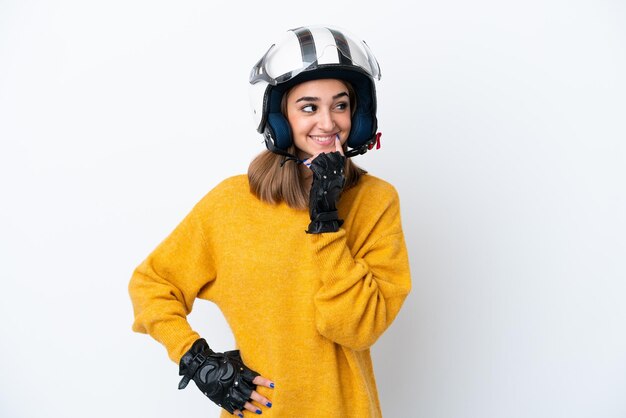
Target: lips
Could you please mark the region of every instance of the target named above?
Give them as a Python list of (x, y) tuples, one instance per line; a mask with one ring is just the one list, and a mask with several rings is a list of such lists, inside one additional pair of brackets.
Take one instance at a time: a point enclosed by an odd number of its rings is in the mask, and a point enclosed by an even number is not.
[(315, 141), (317, 143), (323, 145), (327, 145), (335, 140), (335, 139), (337, 135), (335, 134), (331, 134), (333, 135), (310, 135), (309, 137)]

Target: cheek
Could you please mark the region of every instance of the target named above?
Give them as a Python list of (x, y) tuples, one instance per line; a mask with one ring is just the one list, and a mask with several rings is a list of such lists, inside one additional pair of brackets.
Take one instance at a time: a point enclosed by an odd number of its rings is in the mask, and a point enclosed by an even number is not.
[(351, 128), (351, 116), (348, 114), (344, 115), (342, 115), (342, 117), (340, 120), (340, 122), (342, 129), (347, 130), (349, 131)]
[(289, 116), (288, 114), (287, 120), (290, 126), (292, 131), (294, 134), (297, 132), (301, 131), (306, 128), (306, 119), (301, 117), (297, 117)]
[(290, 125), (292, 129), (292, 131), (297, 132), (306, 131), (307, 129), (307, 125), (306, 120), (300, 118), (300, 119), (297, 118), (290, 122)]
[(292, 139), (297, 148), (301, 149), (305, 146), (306, 142), (306, 137), (309, 131), (310, 131), (310, 127), (305, 118), (288, 118), (289, 123), (292, 135)]

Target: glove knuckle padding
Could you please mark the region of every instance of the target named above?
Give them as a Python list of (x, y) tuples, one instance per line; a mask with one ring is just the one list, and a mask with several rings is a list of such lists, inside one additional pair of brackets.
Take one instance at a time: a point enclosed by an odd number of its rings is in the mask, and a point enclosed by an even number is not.
[[(178, 388), (185, 388), (183, 382), (193, 379), (199, 389), (211, 400), (231, 413), (236, 409), (243, 409), (244, 405), (250, 398), (252, 391), (257, 387), (251, 382), (259, 374), (245, 366), (238, 351), (232, 351), (224, 353), (216, 353), (211, 350), (204, 339), (199, 339), (183, 357), (180, 363), (180, 370), (179, 374), (184, 376)], [(199, 366), (194, 365), (200, 362)]]
[(311, 223), (306, 233), (336, 232), (343, 221), (337, 218), (336, 205), (342, 192), (345, 182), (344, 168), (345, 162), (345, 157), (338, 152), (331, 153), (323, 153), (316, 157), (311, 163), (311, 169), (313, 173), (313, 180), (309, 200), (309, 204)]

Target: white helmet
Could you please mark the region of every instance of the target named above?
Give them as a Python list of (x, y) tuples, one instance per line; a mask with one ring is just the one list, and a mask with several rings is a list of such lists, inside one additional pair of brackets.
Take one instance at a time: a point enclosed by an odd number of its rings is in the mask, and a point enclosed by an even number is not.
[(302, 82), (316, 79), (333, 78), (344, 80), (351, 84), (356, 94), (356, 108), (352, 117), (351, 130), (346, 144), (352, 149), (345, 154), (351, 157), (366, 152), (376, 140), (377, 121), (376, 114), (376, 96), (374, 80), (379, 80), (381, 76), (379, 65), (366, 43), (338, 28), (321, 26), (308, 26), (289, 30), (283, 39), (272, 45), (252, 69), (250, 76), (250, 98), (258, 133), (264, 134), (266, 145), (271, 151), (291, 157), (286, 151), (292, 143), (292, 136), (289, 124), (281, 111), (281, 100), (284, 93), (293, 86)]

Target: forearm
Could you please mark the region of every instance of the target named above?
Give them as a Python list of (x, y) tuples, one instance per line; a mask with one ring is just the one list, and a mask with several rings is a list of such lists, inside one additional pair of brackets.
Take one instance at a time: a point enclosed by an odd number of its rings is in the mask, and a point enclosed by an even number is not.
[(161, 279), (157, 279), (146, 274), (140, 266), (134, 273), (129, 284), (129, 292), (133, 306), (135, 318), (132, 327), (133, 331), (148, 334), (165, 347), (171, 360), (178, 363), (184, 352), (188, 350), (192, 343), (200, 337), (191, 327), (186, 318), (191, 308), (183, 302), (184, 298), (181, 291)]
[(312, 239), (314, 256), (323, 266), (320, 270), (321, 285), (314, 298), (316, 313), (316, 325), (319, 333), (337, 343), (356, 350), (362, 350), (370, 347), (389, 326), (396, 316), (410, 290), (410, 275), (406, 250), (401, 232), (382, 237), (363, 255), (352, 256), (346, 243), (345, 231), (341, 230), (333, 234), (323, 234)]
[(201, 218), (192, 211), (174, 230), (135, 270), (130, 280), (128, 290), (133, 304), (134, 316), (133, 331), (147, 333), (164, 345), (173, 361), (178, 362), (184, 353), (199, 336), (191, 329), (186, 317), (191, 311), (199, 290), (214, 278), (214, 264), (210, 256), (211, 250), (203, 236)]

